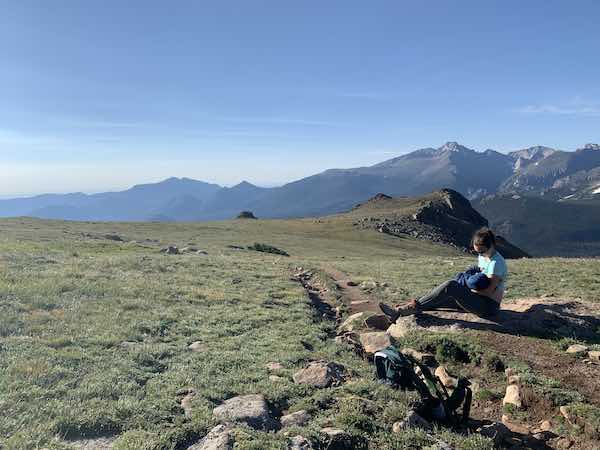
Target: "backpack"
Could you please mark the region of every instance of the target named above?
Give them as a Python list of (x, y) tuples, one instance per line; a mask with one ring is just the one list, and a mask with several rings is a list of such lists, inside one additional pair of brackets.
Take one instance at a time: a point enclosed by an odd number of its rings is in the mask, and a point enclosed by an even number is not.
[[(427, 420), (439, 422), (457, 428), (466, 423), (469, 417), (472, 395), (469, 381), (464, 378), (459, 378), (457, 387), (450, 395), (445, 387), (438, 378), (432, 374), (429, 368), (415, 360), (412, 356), (401, 353), (393, 346), (388, 347), (375, 353), (374, 360), (377, 380), (398, 389), (409, 390), (416, 390), (420, 396), (420, 402), (416, 409), (417, 413)], [(462, 414), (457, 413), (462, 404)]]

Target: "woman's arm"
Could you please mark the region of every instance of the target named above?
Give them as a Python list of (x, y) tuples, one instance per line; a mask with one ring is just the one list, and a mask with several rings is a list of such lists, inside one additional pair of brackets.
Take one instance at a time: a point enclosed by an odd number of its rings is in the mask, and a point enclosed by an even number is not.
[(480, 295), (484, 295), (490, 297), (494, 294), (493, 293), (498, 285), (502, 280), (499, 276), (495, 275), (491, 275), (490, 277), (488, 274), (488, 278), (490, 278), (490, 284), (487, 288), (480, 290), (472, 289), (472, 291)]

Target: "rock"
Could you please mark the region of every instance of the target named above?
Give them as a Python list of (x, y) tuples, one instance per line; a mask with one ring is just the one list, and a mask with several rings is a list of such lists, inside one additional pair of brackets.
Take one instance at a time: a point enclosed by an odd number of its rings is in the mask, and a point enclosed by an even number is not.
[(566, 352), (570, 354), (581, 355), (582, 355), (588, 352), (589, 348), (587, 346), (579, 344), (573, 344), (567, 348)]
[(508, 378), (512, 376), (517, 374), (516, 370), (513, 368), (506, 368), (504, 372), (505, 372), (506, 377)]
[(567, 422), (572, 423), (573, 417), (571, 413), (570, 408), (567, 406), (561, 406), (559, 409), (560, 413), (565, 419)]
[(406, 430), (413, 428), (419, 428), (429, 430), (432, 428), (431, 424), (414, 411), (410, 410), (402, 421), (396, 422), (393, 424), (392, 431), (395, 433), (400, 433)]
[(233, 437), (231, 433), (231, 429), (222, 424), (215, 427), (199, 442), (189, 447), (188, 450), (233, 450)]
[(253, 213), (252, 211), (241, 211), (236, 218), (239, 219), (257, 219), (257, 218)]
[(515, 433), (525, 435), (530, 434), (530, 429), (527, 427), (510, 421), (510, 419), (507, 415), (503, 415), (501, 419), (503, 424), (513, 433)]
[(174, 246), (169, 246), (160, 250), (161, 253), (163, 253), (171, 255), (176, 255), (180, 253), (178, 247)]
[(266, 364), (266, 368), (269, 370), (273, 371), (280, 370), (284, 369), (284, 367), (281, 363), (277, 362), (270, 362)]
[(311, 443), (305, 438), (302, 436), (298, 435), (296, 436), (291, 438), (290, 440), (290, 444), (288, 448), (288, 450), (313, 450), (313, 447)]
[(455, 389), (458, 385), (458, 378), (453, 377), (449, 374), (444, 366), (440, 366), (436, 368), (434, 373), (440, 380), (445, 387), (448, 388)]
[(345, 373), (345, 368), (341, 365), (331, 362), (320, 361), (310, 363), (308, 367), (302, 369), (294, 374), (293, 379), (296, 384), (305, 384), (320, 388), (328, 387), (332, 385), (336, 385), (343, 381)]
[(280, 420), (282, 427), (297, 426), (302, 426), (309, 422), (311, 417), (305, 410), (301, 410), (287, 415), (282, 416)]
[(383, 331), (386, 331), (390, 326), (392, 324), (389, 318), (384, 314), (375, 314), (368, 317), (364, 320), (364, 323), (367, 328), (370, 328)]
[(503, 405), (507, 405), (509, 404), (513, 405), (518, 408), (523, 408), (523, 402), (521, 390), (519, 384), (511, 384), (507, 386), (505, 396), (503, 400)]
[(277, 425), (276, 421), (272, 418), (267, 404), (263, 395), (257, 394), (251, 394), (249, 395), (238, 396), (227, 400), (222, 404), (213, 410), (213, 417), (220, 422), (227, 422), (244, 423), (253, 428), (257, 429), (268, 430), (275, 429)]
[(378, 283), (372, 280), (367, 280), (360, 283), (360, 288), (364, 290), (372, 290), (378, 287)]
[(429, 366), (436, 366), (437, 362), (434, 355), (430, 353), (423, 353), (411, 348), (403, 348), (400, 352), (413, 358), (420, 363)]
[(594, 363), (600, 363), (600, 351), (589, 351), (588, 356), (589, 359)]
[(354, 314), (353, 314), (346, 318), (338, 328), (338, 334), (343, 334), (341, 333), (347, 332), (354, 331), (362, 326), (364, 317), (368, 313), (364, 312), (359, 312)]
[(358, 286), (358, 283), (350, 280), (350, 281), (345, 282), (347, 283), (345, 284), (350, 287), (354, 287)]
[(552, 424), (550, 421), (546, 420), (545, 420), (540, 423), (540, 430), (545, 431), (551, 431), (552, 429)]
[(183, 253), (194, 253), (198, 252), (198, 249), (196, 247), (190, 246), (188, 246), (181, 249), (182, 254)]
[(391, 336), (384, 332), (369, 332), (360, 334), (359, 339), (365, 353), (371, 355), (378, 351), (392, 345)]
[(196, 396), (196, 392), (194, 390), (190, 390), (183, 398), (180, 403), (181, 406), (184, 411), (184, 415), (189, 418), (192, 414), (192, 406), (191, 406), (193, 398)]
[(507, 426), (500, 422), (495, 422), (491, 424), (486, 425), (477, 430), (481, 435), (490, 439), (494, 441), (495, 446), (499, 447), (502, 442), (506, 439), (510, 437), (512, 433)]
[(516, 384), (514, 385), (519, 385), (521, 381), (521, 379), (519, 375), (511, 375), (508, 379), (507, 383), (510, 385)]
[(275, 375), (270, 375), (269, 378), (270, 381), (275, 382), (282, 382), (286, 381), (286, 379), (282, 377)]
[(387, 329), (387, 333), (394, 338), (399, 339), (403, 338), (410, 332), (416, 330), (420, 328), (417, 324), (414, 316), (404, 317), (398, 318), (396, 322)]
[(206, 345), (200, 341), (195, 341), (188, 346), (188, 349), (192, 351), (193, 352), (203, 352), (207, 350)]

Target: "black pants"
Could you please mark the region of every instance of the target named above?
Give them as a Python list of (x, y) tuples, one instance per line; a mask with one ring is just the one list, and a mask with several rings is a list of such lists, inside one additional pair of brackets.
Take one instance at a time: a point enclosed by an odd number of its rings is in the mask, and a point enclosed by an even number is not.
[(427, 311), (442, 308), (448, 308), (462, 311), (466, 311), (481, 316), (493, 316), (499, 309), (499, 303), (489, 297), (477, 294), (453, 280), (448, 280), (434, 289), (428, 294), (417, 300), (421, 310)]

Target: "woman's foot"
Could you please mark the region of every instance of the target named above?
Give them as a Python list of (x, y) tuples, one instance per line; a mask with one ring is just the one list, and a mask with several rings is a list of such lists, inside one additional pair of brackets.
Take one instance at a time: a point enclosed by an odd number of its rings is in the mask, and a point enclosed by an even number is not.
[(413, 299), (404, 304), (398, 305), (394, 307), (388, 305), (382, 302), (379, 303), (379, 307), (382, 311), (385, 314), (389, 317), (392, 322), (394, 322), (400, 317), (408, 316), (416, 314), (420, 311), (419, 304)]

